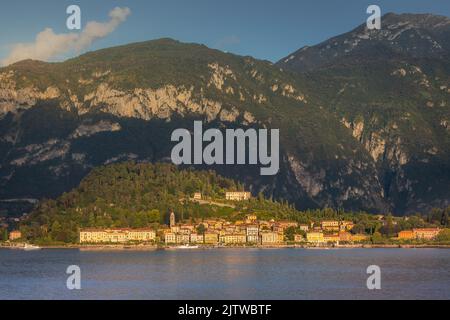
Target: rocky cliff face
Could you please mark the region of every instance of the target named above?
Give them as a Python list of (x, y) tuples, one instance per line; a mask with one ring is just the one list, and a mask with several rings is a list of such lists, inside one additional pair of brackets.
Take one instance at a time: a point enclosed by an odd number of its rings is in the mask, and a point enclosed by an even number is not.
[(363, 67), (373, 71), (373, 82), (365, 82), (364, 71), (357, 65), (350, 68), (344, 63), (306, 76), (285, 71), (288, 67), (222, 53), (199, 45), (183, 44), (167, 39), (102, 50), (58, 64), (25, 61), (0, 70), (0, 198), (37, 198), (55, 196), (74, 187), (95, 166), (128, 160), (141, 161), (168, 161), (171, 149), (170, 134), (175, 128), (192, 128), (193, 119), (203, 119), (206, 127), (263, 127), (280, 129), (281, 156), (280, 173), (273, 177), (260, 177), (258, 168), (250, 166), (213, 166), (220, 174), (243, 181), (254, 194), (260, 192), (295, 203), (301, 209), (325, 206), (376, 212), (394, 211), (402, 213), (448, 204), (449, 160), (446, 147), (449, 139), (448, 92), (448, 68), (438, 59), (426, 68), (419, 61), (397, 60), (379, 65), (364, 62)]
[(369, 30), (363, 25), (348, 33), (333, 38), (313, 47), (304, 48), (280, 61), (277, 65), (300, 74), (307, 74), (313, 83), (321, 86), (324, 106), (341, 118), (341, 122), (351, 133), (353, 137), (370, 155), (377, 169), (380, 182), (383, 188), (383, 196), (399, 211), (425, 210), (433, 206), (444, 206), (449, 204), (449, 182), (450, 148), (447, 124), (450, 116), (449, 99), (450, 18), (430, 15), (388, 14), (382, 17), (382, 30)]

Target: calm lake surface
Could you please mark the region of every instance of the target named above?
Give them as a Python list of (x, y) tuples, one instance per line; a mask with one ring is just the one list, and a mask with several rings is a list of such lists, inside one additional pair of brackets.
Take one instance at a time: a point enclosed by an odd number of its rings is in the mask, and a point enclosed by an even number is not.
[[(220, 299), (450, 299), (450, 249), (349, 249), (327, 250), (290, 249), (230, 249), (159, 251), (111, 251), (107, 252), (51, 249), (27, 252), (18, 250), (0, 249), (0, 299), (193, 299), (197, 300)], [(70, 291), (66, 287), (66, 270), (69, 265), (78, 265), (81, 269), (81, 290)], [(367, 275), (366, 270), (369, 265), (377, 265), (382, 269), (381, 290), (368, 290), (366, 286)]]

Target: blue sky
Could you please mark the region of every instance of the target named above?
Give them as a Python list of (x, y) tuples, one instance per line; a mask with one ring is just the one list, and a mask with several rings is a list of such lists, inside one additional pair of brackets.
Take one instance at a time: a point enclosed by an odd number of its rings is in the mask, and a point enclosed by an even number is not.
[(91, 20), (102, 22), (108, 20), (108, 12), (116, 6), (131, 8), (131, 15), (116, 30), (107, 36), (93, 43), (88, 50), (93, 50), (127, 43), (169, 37), (182, 41), (201, 43), (211, 47), (243, 55), (250, 55), (260, 59), (276, 61), (305, 45), (314, 45), (338, 34), (349, 31), (367, 19), (366, 8), (372, 3), (380, 6), (383, 14), (388, 12), (405, 13), (431, 13), (450, 16), (450, 0), (389, 0), (383, 1), (367, 0), (315, 0), (311, 1), (291, 0), (139, 0), (85, 0), (81, 1), (51, 0), (32, 1), (16, 0), (2, 3), (0, 14), (0, 60), (7, 56), (13, 44), (19, 42), (33, 42), (37, 34), (47, 28), (52, 28), (55, 33), (66, 33), (67, 6), (74, 4), (80, 5), (82, 12), (82, 25)]

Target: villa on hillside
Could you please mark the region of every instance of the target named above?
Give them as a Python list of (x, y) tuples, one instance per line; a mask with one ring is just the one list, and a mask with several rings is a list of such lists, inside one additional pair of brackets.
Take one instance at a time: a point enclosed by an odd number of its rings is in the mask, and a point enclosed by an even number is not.
[(225, 196), (226, 200), (237, 201), (242, 201), (249, 200), (251, 197), (251, 193), (249, 192), (226, 192)]

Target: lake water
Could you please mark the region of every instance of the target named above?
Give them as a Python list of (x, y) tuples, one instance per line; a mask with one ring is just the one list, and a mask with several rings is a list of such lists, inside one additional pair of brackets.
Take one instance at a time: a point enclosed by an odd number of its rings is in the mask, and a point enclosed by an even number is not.
[[(450, 299), (450, 250), (444, 249), (348, 249), (326, 250), (290, 249), (230, 249), (159, 251), (115, 251), (103, 252), (51, 249), (27, 252), (16, 250), (0, 249), (0, 299), (192, 299), (197, 300), (220, 299), (407, 299)], [(69, 265), (78, 265), (81, 269), (81, 290), (70, 291), (66, 287), (66, 270)], [(369, 265), (378, 265), (381, 269), (381, 290), (368, 290), (366, 286), (367, 275), (366, 270)]]

